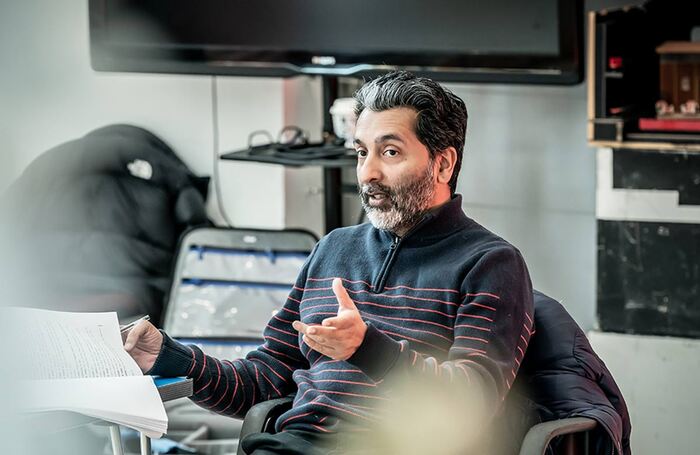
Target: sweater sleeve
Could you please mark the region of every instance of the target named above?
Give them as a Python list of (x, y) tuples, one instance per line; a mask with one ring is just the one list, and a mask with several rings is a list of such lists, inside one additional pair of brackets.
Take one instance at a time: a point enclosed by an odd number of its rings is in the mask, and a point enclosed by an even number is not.
[(481, 257), (463, 280), (461, 302), (455, 318), (453, 343), (449, 351), (447, 360), (441, 362), (434, 357), (423, 355), (409, 348), (409, 343), (404, 340), (397, 341), (375, 327), (370, 323), (363, 343), (348, 361), (361, 369), (375, 381), (404, 379), (412, 383), (419, 381), (472, 393), (466, 393), (470, 400), (478, 400), (479, 404), (471, 402), (490, 418), (496, 413), (512, 384), (527, 347), (532, 330), (533, 300), (532, 287), (525, 263), (518, 251), (510, 246), (489, 251)]
[(299, 304), (309, 262), (310, 256), (298, 277), (295, 285), (281, 310), (272, 316), (263, 333), (264, 343), (257, 349), (247, 354), (246, 359), (220, 360), (205, 354), (197, 346), (180, 344), (163, 332), (164, 340), (161, 350), (149, 374), (167, 376), (186, 376), (194, 379), (192, 400), (199, 405), (218, 413), (242, 418), (250, 407), (259, 402), (288, 395), (297, 389), (291, 375), (296, 369), (308, 369), (308, 362), (299, 349), (298, 335), (291, 325), (294, 320), (299, 318)]

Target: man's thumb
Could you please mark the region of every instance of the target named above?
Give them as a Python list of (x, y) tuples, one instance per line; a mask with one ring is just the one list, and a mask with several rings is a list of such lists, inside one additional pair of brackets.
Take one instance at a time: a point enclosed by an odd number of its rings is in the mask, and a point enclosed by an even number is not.
[(334, 278), (332, 284), (332, 288), (335, 295), (338, 301), (339, 305), (339, 312), (343, 310), (351, 310), (358, 311), (354, 303), (350, 297), (347, 291), (344, 287), (340, 278)]

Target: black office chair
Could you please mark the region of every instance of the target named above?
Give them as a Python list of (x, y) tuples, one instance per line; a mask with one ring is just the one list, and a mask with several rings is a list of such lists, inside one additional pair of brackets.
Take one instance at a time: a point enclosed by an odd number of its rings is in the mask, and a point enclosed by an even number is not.
[[(595, 420), (583, 417), (575, 417), (536, 424), (527, 432), (521, 446), (519, 455), (544, 455), (554, 439), (561, 437), (563, 440), (557, 441), (555, 455), (575, 455), (592, 453), (588, 442), (589, 432), (595, 428), (597, 424)], [(287, 397), (265, 401), (254, 406), (246, 414), (240, 434), (240, 440), (251, 434), (263, 432), (274, 433), (274, 425), (278, 417), (291, 408), (292, 398)], [(237, 455), (246, 455), (239, 443)]]

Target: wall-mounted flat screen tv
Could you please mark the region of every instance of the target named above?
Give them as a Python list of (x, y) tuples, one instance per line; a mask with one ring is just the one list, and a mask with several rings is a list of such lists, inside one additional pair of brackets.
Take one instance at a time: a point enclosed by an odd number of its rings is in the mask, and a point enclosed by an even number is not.
[(369, 77), (398, 67), (445, 81), (563, 84), (575, 84), (582, 80), (582, 0), (190, 0), (89, 0), (91, 64), (95, 70), (284, 77), (305, 74)]

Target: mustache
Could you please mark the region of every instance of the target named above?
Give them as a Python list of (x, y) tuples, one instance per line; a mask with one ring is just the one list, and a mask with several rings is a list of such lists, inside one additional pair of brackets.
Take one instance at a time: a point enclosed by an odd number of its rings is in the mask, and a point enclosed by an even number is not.
[(358, 191), (362, 201), (365, 203), (368, 203), (369, 198), (374, 195), (381, 194), (385, 195), (388, 199), (393, 201), (395, 196), (395, 192), (389, 187), (378, 183), (371, 183), (359, 186)]

